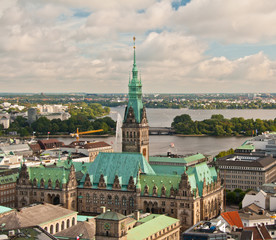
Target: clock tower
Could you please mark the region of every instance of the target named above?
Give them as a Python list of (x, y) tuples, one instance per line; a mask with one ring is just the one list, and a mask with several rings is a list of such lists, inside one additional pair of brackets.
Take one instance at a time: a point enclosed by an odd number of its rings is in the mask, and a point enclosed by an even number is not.
[(122, 128), (122, 152), (139, 152), (145, 157), (148, 162), (149, 160), (149, 127), (147, 118), (146, 114), (146, 110), (142, 102), (142, 89), (141, 76), (138, 80), (138, 70), (136, 64), (135, 41), (135, 37), (133, 38), (134, 42), (134, 58), (132, 72), (132, 77), (129, 81), (128, 88), (129, 86), (128, 100), (128, 104), (125, 110), (124, 118)]

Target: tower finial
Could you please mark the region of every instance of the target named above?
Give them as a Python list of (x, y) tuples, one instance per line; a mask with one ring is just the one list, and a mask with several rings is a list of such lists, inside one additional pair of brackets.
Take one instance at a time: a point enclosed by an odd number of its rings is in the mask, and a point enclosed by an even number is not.
[(135, 42), (136, 39), (134, 35), (133, 40), (133, 44), (134, 54), (134, 58), (133, 67), (137, 68), (136, 67), (136, 58), (135, 47), (136, 49)]

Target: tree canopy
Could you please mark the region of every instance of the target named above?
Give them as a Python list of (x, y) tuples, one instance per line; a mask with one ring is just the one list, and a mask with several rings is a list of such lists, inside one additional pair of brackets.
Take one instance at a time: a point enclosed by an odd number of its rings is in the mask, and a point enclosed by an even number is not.
[(189, 115), (183, 114), (175, 117), (171, 125), (176, 131), (176, 133), (183, 134), (191, 135), (196, 134), (202, 134), (214, 136), (231, 136), (242, 135), (249, 136), (254, 135), (257, 133), (261, 133), (267, 131), (276, 131), (276, 117), (274, 120), (248, 119), (241, 118), (241, 117), (237, 118), (225, 119), (223, 115), (220, 114), (212, 115), (210, 119), (206, 119), (202, 121), (193, 121)]

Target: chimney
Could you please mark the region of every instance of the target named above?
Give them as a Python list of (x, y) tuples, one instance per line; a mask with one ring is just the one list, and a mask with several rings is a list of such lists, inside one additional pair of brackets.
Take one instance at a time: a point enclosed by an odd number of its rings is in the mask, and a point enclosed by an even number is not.
[(106, 207), (104, 206), (99, 207), (101, 208), (101, 213), (105, 213), (106, 211)]
[(134, 219), (138, 221), (139, 221), (140, 217), (140, 213), (137, 209), (134, 213)]

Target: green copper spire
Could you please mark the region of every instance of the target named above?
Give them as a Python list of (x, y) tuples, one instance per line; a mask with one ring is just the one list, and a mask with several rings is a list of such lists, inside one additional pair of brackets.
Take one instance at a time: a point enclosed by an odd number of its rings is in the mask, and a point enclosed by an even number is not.
[(136, 122), (139, 123), (141, 122), (143, 106), (142, 99), (142, 89), (141, 78), (139, 81), (138, 76), (138, 70), (136, 64), (136, 54), (135, 37), (133, 37), (134, 44), (133, 46), (134, 52), (133, 63), (132, 74), (132, 78), (129, 82), (129, 86), (128, 84), (129, 90), (128, 97), (129, 97), (127, 109), (126, 109), (124, 118), (124, 122), (126, 121), (130, 106), (131, 107), (133, 108)]

